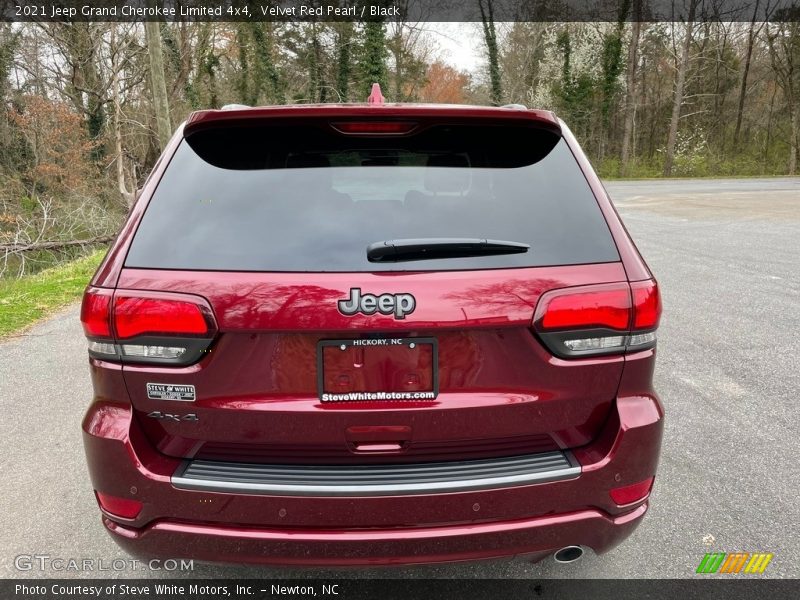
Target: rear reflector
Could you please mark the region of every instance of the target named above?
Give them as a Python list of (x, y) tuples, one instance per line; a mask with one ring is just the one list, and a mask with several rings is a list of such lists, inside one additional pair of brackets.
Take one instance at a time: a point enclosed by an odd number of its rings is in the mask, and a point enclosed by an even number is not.
[(137, 500), (117, 497), (96, 491), (95, 492), (98, 502), (101, 508), (110, 514), (123, 518), (132, 519), (136, 517), (141, 511), (143, 507), (143, 503)]
[(332, 122), (331, 126), (340, 133), (354, 135), (401, 135), (410, 133), (417, 127), (417, 123), (405, 121), (352, 121)]
[(654, 476), (643, 481), (633, 484), (613, 489), (609, 492), (612, 499), (617, 505), (622, 506), (643, 500), (649, 493), (652, 487), (654, 480)]
[(81, 312), (81, 320), (86, 337), (100, 337), (107, 338), (111, 336), (110, 325), (110, 307), (112, 290), (96, 289), (86, 290), (86, 292), (83, 297)]
[(209, 325), (199, 305), (187, 301), (123, 296), (118, 295), (115, 299), (114, 314), (116, 335), (119, 340), (142, 335), (174, 335), (203, 337), (210, 333)]

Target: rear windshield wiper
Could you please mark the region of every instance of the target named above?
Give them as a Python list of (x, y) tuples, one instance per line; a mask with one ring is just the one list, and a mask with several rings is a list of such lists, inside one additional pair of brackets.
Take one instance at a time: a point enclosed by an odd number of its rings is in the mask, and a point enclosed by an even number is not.
[(469, 238), (424, 238), (420, 239), (401, 239), (380, 241), (369, 245), (367, 249), (367, 257), (370, 262), (395, 262), (498, 255), (526, 253), (531, 247), (527, 244), (509, 241)]

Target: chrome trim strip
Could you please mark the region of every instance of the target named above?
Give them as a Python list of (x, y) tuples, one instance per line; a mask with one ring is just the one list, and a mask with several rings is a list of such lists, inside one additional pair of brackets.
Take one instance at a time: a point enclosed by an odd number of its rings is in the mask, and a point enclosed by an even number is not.
[(581, 470), (580, 466), (569, 451), (555, 451), (530, 455), (465, 461), (408, 464), (344, 465), (267, 465), (196, 460), (183, 462), (171, 479), (173, 487), (186, 490), (266, 495), (327, 496), (370, 496), (443, 493), (500, 488), (557, 481), (579, 477)]

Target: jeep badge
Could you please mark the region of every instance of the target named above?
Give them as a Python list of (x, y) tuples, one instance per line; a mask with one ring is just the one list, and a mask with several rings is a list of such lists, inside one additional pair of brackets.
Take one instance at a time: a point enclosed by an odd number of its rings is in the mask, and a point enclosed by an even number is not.
[(395, 318), (400, 320), (415, 310), (416, 304), (414, 296), (408, 293), (394, 294), (387, 293), (376, 296), (372, 294), (362, 294), (361, 288), (350, 288), (350, 298), (338, 301), (338, 309), (343, 315), (351, 316), (360, 312), (366, 315), (371, 315), (377, 312), (384, 315), (394, 314)]

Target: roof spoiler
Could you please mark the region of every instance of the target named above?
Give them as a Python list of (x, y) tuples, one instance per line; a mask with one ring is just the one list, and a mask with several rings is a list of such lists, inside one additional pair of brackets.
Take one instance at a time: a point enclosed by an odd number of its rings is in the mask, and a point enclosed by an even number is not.
[(183, 129), (184, 138), (202, 129), (248, 124), (267, 119), (279, 119), (283, 121), (294, 119), (325, 119), (342, 120), (379, 117), (391, 120), (439, 122), (443, 120), (482, 119), (495, 121), (516, 120), (533, 122), (560, 135), (562, 127), (557, 117), (550, 111), (526, 109), (523, 105), (507, 105), (503, 107), (433, 104), (397, 104), (387, 103), (378, 83), (373, 84), (366, 104), (342, 104), (286, 105), (253, 107), (237, 104), (226, 105), (220, 110), (204, 110), (193, 112), (188, 118)]

